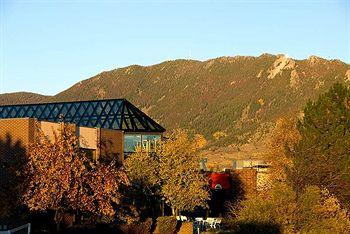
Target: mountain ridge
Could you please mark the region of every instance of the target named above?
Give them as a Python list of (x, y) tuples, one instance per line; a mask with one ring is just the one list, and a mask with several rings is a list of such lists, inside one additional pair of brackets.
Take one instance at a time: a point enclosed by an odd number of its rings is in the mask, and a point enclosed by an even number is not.
[(88, 79), (83, 80), (63, 91), (53, 96), (38, 95), (31, 93), (13, 93), (0, 95), (0, 104), (15, 104), (25, 100), (25, 103), (68, 101), (115, 98), (126, 98), (167, 128), (168, 130), (180, 127), (193, 129), (205, 135), (215, 145), (228, 145), (262, 139), (261, 138), (277, 118), (290, 115), (296, 115), (301, 111), (307, 100), (314, 99), (320, 94), (324, 92), (336, 81), (350, 85), (350, 65), (336, 59), (329, 60), (315, 56), (311, 56), (307, 59), (297, 60), (284, 55), (263, 54), (257, 57), (251, 56), (225, 56), (203, 61), (181, 59), (166, 61), (156, 64), (147, 66), (133, 65), (102, 72)]

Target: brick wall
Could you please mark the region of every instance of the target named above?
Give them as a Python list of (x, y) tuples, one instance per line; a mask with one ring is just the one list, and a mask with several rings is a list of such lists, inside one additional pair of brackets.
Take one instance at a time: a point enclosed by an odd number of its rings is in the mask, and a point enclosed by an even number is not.
[[(45, 135), (49, 136), (49, 139), (54, 139), (53, 134), (53, 130), (57, 131), (60, 126), (58, 123), (54, 123), (42, 121), (38, 123), (34, 118), (14, 118), (12, 119), (0, 119), (0, 154), (5, 157), (12, 155), (25, 154), (28, 150), (29, 145), (34, 142), (35, 127), (37, 123), (41, 128), (42, 126)], [(80, 128), (77, 132), (81, 146), (84, 148), (96, 150), (96, 157), (101, 160), (110, 160), (115, 157), (121, 163), (123, 159), (124, 133), (121, 131), (106, 129), (84, 128)]]
[(118, 162), (123, 162), (124, 156), (123, 158), (124, 134), (122, 131), (106, 129), (99, 129), (100, 134), (99, 135), (99, 149), (98, 156), (101, 161), (105, 160), (109, 161), (113, 158), (117, 158)]
[(242, 196), (244, 197), (248, 195), (255, 194), (256, 194), (257, 188), (257, 173), (256, 169), (248, 168), (243, 168), (245, 169), (240, 169), (231, 171), (231, 175), (233, 180), (234, 186), (235, 191), (236, 189), (237, 195), (237, 196), (241, 197)]
[(22, 154), (26, 152), (23, 152), (28, 150), (29, 144), (34, 142), (34, 134), (35, 120), (28, 118), (20, 118), (16, 119), (0, 119), (0, 154), (4, 156), (9, 155), (13, 155)]
[[(16, 187), (23, 182), (21, 178), (16, 171), (22, 171), (23, 167), (26, 163), (27, 159), (27, 154), (29, 146), (34, 140), (34, 131), (30, 131), (34, 128), (35, 124), (34, 119), (22, 118), (24, 119), (0, 119), (0, 189), (4, 188), (6, 190), (10, 188)], [(14, 199), (17, 199), (18, 194), (13, 194)]]

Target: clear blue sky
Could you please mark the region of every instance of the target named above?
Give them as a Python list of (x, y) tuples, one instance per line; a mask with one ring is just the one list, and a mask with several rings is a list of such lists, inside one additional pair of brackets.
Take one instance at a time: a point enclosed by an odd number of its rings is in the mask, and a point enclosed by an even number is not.
[(316, 55), (327, 58), (338, 58), (350, 64), (350, 0), (332, 0), (252, 1), (190, 1), (141, 1), (88, 1), (10, 0), (0, 0), (1, 4), (0, 15), (1, 36), (0, 85), (0, 93), (20, 91), (28, 91), (51, 95), (64, 90), (79, 81), (103, 71), (134, 64), (149, 65), (170, 59), (187, 58), (203, 60), (221, 56), (248, 55), (259, 55), (263, 53), (283, 53), (298, 59), (306, 58), (310, 55)]

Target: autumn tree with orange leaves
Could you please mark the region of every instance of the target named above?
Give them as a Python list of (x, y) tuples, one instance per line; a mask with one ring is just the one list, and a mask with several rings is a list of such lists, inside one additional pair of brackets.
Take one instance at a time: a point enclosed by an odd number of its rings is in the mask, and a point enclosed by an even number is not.
[(78, 211), (87, 213), (94, 217), (103, 217), (112, 220), (117, 216), (116, 209), (121, 202), (122, 196), (120, 190), (121, 186), (128, 184), (128, 179), (124, 171), (117, 167), (115, 160), (107, 165), (103, 164), (97, 165), (90, 160), (79, 147), (79, 142), (75, 132), (75, 126), (61, 123), (61, 127), (58, 133), (54, 133), (55, 139), (50, 141), (38, 127), (36, 142), (30, 146), (29, 155), (29, 161), (26, 171), (30, 180), (29, 187), (24, 197), (24, 203), (32, 210), (44, 211), (51, 210), (56, 211), (55, 220), (58, 224), (62, 216), (65, 212), (74, 212)]

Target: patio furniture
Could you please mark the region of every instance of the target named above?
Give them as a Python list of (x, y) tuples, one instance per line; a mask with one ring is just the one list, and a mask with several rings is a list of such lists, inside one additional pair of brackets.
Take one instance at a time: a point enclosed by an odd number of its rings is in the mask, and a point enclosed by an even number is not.
[(204, 219), (204, 225), (207, 227), (211, 227), (209, 228), (215, 229), (220, 228), (220, 227), (222, 220), (223, 219), (219, 218), (208, 217), (205, 221)]
[(215, 221), (215, 218), (208, 217), (205, 221), (206, 222), (206, 226), (210, 226), (212, 229)]
[(183, 221), (188, 221), (187, 217), (185, 216), (180, 216), (180, 220)]
[(196, 217), (194, 220), (194, 225), (197, 232), (199, 233), (199, 232), (204, 230), (204, 225), (205, 227), (204, 223), (204, 219), (201, 217)]
[(222, 220), (223, 219), (215, 219), (215, 220), (212, 226), (211, 227), (215, 229), (221, 228), (220, 227)]

